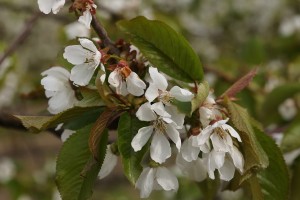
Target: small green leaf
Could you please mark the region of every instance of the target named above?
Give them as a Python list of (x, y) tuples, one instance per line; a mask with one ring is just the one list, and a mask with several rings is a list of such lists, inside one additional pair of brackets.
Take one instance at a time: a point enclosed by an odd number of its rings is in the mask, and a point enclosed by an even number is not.
[(262, 119), (268, 123), (274, 123), (274, 119), (276, 119), (279, 114), (278, 112), (278, 108), (281, 103), (288, 98), (293, 97), (295, 94), (300, 93), (300, 84), (298, 83), (287, 83), (287, 84), (279, 86), (271, 91), (267, 96), (264, 101), (262, 105), (262, 111), (263, 109), (262, 115)]
[(105, 106), (105, 105), (98, 92), (97, 89), (92, 89), (84, 87), (83, 87), (79, 89), (81, 96), (82, 94), (83, 99), (79, 101), (74, 105), (76, 106), (83, 107), (100, 106)]
[(281, 145), (281, 148), (283, 152), (287, 152), (292, 151), (296, 149), (300, 148), (300, 116), (297, 117), (297, 118), (293, 120), (293, 121), (289, 126), (288, 128), (284, 133)]
[(182, 102), (175, 99), (172, 102), (172, 104), (176, 106), (179, 112), (180, 112), (189, 116), (191, 115), (191, 106), (192, 106), (191, 102)]
[(210, 90), (208, 83), (209, 82), (204, 81), (204, 82), (199, 84), (198, 86), (197, 93), (194, 98), (193, 98), (191, 102), (192, 106), (191, 110), (191, 114), (198, 108), (199, 108), (204, 101), (205, 101), (209, 94), (209, 88)]
[(57, 125), (61, 123), (66, 123), (78, 117), (79, 117), (85, 113), (96, 109), (99, 109), (101, 107), (97, 107), (93, 106), (91, 107), (74, 107), (53, 116), (16, 116), (18, 115), (14, 116), (19, 119), (25, 127), (31, 131), (31, 132), (38, 133), (51, 127), (55, 127)]
[(138, 120), (135, 116), (133, 116), (126, 112), (121, 117), (118, 126), (118, 146), (120, 154), (121, 154), (123, 167), (125, 174), (131, 183), (134, 184), (142, 171), (142, 168), (141, 163), (144, 155), (147, 150), (147, 149), (146, 145), (141, 151), (135, 152), (131, 146), (131, 142), (133, 138), (137, 133), (139, 129), (148, 125), (146, 122), (142, 122)]
[(287, 200), (289, 196), (289, 189), (290, 183), (288, 170), (282, 155), (282, 153), (278, 147), (275, 143), (273, 139), (266, 135), (266, 134), (255, 128), (254, 129), (255, 133), (258, 140), (262, 146), (263, 150), (265, 151), (268, 156), (269, 160), (269, 164), (267, 168), (259, 172), (257, 176), (263, 192), (264, 196), (264, 200)]
[[(92, 194), (93, 185), (96, 180), (105, 156), (106, 151), (106, 147), (108, 135), (107, 131), (102, 134), (101, 143), (101, 156), (99, 156), (97, 161), (92, 161), (93, 158), (90, 151), (89, 152), (88, 143), (89, 134), (91, 127), (89, 126), (80, 130), (75, 133), (64, 143), (57, 160), (56, 173), (56, 180), (57, 186), (63, 200), (85, 200), (90, 198)], [(86, 167), (87, 164), (90, 167)]]
[(299, 186), (300, 184), (300, 155), (294, 162), (292, 166), (292, 172), (291, 189), (291, 200), (299, 200), (300, 194)]
[(123, 31), (129, 34), (131, 38), (132, 43), (137, 46), (146, 58), (156, 67), (163, 72), (167, 74), (176, 79), (189, 82), (197, 81), (201, 81), (203, 78), (203, 72), (201, 63), (197, 55), (183, 36), (179, 34), (170, 27), (164, 23), (156, 20), (149, 20), (144, 17), (138, 17), (128, 21), (125, 20), (118, 22), (118, 27)]
[(225, 98), (225, 104), (230, 114), (230, 118), (235, 128), (238, 130), (242, 140), (242, 144), (241, 145), (243, 150), (244, 160), (245, 158), (244, 172), (237, 186), (238, 186), (244, 181), (251, 177), (255, 173), (262, 169), (266, 168), (269, 163), (268, 158), (266, 153), (259, 142), (251, 124), (251, 119), (247, 111), (247, 110), (236, 104), (232, 102), (227, 98)]

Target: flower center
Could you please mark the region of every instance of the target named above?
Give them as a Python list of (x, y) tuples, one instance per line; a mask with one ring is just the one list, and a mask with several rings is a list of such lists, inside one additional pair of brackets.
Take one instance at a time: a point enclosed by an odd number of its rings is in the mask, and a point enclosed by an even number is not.
[(153, 126), (155, 130), (161, 132), (161, 133), (165, 133), (166, 131), (166, 126), (164, 120), (161, 118), (159, 118), (153, 122)]
[(219, 127), (218, 127), (214, 129), (216, 130), (215, 131), (219, 136), (220, 138), (224, 139), (225, 138), (225, 134), (223, 129)]
[(170, 105), (172, 101), (174, 98), (170, 93), (171, 92), (165, 91), (159, 91), (159, 100), (166, 105)]

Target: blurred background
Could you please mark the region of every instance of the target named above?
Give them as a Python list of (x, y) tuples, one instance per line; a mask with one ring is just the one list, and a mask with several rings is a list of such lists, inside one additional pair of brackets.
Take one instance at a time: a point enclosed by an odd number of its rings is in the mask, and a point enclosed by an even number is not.
[[(279, 103), (272, 104), (272, 99), (269, 94), (281, 87), (287, 87), (300, 82), (300, 5), (298, 0), (149, 0), (97, 0), (97, 14), (112, 39), (117, 40), (123, 36), (116, 29), (115, 22), (121, 19), (129, 19), (139, 15), (143, 15), (150, 19), (157, 19), (163, 21), (185, 36), (199, 55), (205, 70), (205, 77), (217, 96), (221, 94), (233, 83), (253, 68), (258, 68), (258, 74), (248, 88), (238, 95), (238, 103), (246, 107), (253, 117), (263, 123), (264, 127), (269, 134), (281, 145), (283, 134), (287, 131), (300, 132), (300, 119), (299, 115), (300, 101), (300, 96), (293, 92), (281, 94)], [(95, 37), (95, 33), (86, 29), (76, 22), (76, 17), (68, 13), (69, 1), (57, 15), (44, 15), (39, 12), (36, 0), (0, 0), (0, 120), (4, 121), (0, 123), (0, 200), (60, 200), (59, 194), (56, 189), (54, 180), (56, 156), (62, 144), (61, 139), (47, 132), (37, 135), (10, 127), (5, 121), (8, 113), (27, 115), (47, 115), (47, 100), (44, 96), (44, 92), (40, 84), (41, 72), (54, 65), (69, 66), (62, 56), (64, 47), (73, 42), (76, 36), (87, 37)], [(97, 182), (94, 199), (120, 200), (139, 199), (138, 191), (134, 189), (124, 177), (119, 166), (114, 173), (103, 180)], [(201, 199), (202, 194), (196, 184), (180, 178), (181, 187), (177, 194), (168, 194), (161, 192), (154, 192), (150, 199)], [(299, 145), (283, 149), (286, 160), (294, 177), (300, 178), (300, 168)], [(223, 199), (243, 199), (243, 191), (235, 192), (226, 192), (219, 195)], [(297, 178), (293, 178), (292, 182), (297, 182)]]

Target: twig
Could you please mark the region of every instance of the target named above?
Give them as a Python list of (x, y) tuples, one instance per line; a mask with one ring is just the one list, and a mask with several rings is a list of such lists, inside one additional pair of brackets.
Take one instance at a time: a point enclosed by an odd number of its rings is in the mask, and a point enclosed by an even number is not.
[(5, 59), (15, 52), (15, 51), (27, 38), (29, 36), (32, 29), (32, 28), (36, 22), (40, 15), (40, 12), (37, 12), (29, 19), (25, 25), (25, 26), (19, 35), (11, 44), (4, 52), (4, 53), (0, 58), (0, 65), (2, 64)]
[(91, 24), (93, 28), (101, 40), (103, 44), (104, 47), (108, 47), (109, 48), (111, 53), (118, 55), (120, 55), (120, 53), (118, 49), (116, 48), (111, 40), (108, 36), (106, 31), (96, 17), (93, 15)]

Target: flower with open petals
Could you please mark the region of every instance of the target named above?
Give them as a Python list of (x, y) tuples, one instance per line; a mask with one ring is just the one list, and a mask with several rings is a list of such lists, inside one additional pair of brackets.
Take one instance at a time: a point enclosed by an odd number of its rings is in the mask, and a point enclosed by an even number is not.
[(75, 92), (72, 88), (71, 84), (69, 80), (70, 76), (70, 73), (65, 69), (61, 67), (56, 66), (51, 68), (47, 70), (42, 73), (42, 76), (46, 76), (41, 80), (41, 84), (44, 86), (45, 90), (45, 94), (47, 98), (50, 98), (48, 104), (49, 104), (48, 109), (49, 113), (56, 114), (72, 107), (73, 107), (77, 100), (75, 96)]
[(222, 115), (220, 111), (219, 111), (215, 101), (211, 96), (210, 94), (203, 103), (201, 107), (199, 108), (200, 120), (201, 123), (203, 128), (207, 127), (210, 123), (211, 121), (215, 121), (222, 118)]
[(156, 162), (162, 164), (165, 160), (171, 156), (171, 149), (170, 144), (166, 136), (166, 135), (175, 143), (178, 150), (180, 150), (181, 145), (181, 141), (180, 136), (175, 123), (171, 119), (169, 114), (165, 111), (164, 106), (160, 101), (151, 105), (148, 101), (139, 108), (136, 114), (139, 120), (144, 121), (152, 122), (151, 126), (147, 126), (139, 129), (137, 134), (133, 139), (131, 143), (132, 146), (135, 151), (140, 151), (143, 146), (145, 145), (152, 135), (153, 135), (150, 148), (150, 157)]
[(162, 189), (166, 191), (177, 191), (179, 186), (178, 181), (175, 175), (172, 174), (167, 168), (163, 167), (159, 166), (161, 167), (152, 168), (148, 167), (144, 168), (136, 183), (136, 188), (140, 189), (140, 197), (143, 198), (147, 198), (151, 194), (152, 190), (160, 190)]
[(103, 162), (102, 166), (98, 175), (99, 179), (103, 179), (104, 178), (111, 173), (115, 166), (116, 166), (118, 157), (113, 153), (111, 149), (111, 145), (107, 145), (107, 148), (105, 158)]
[(72, 68), (71, 73), (70, 80), (74, 82), (74, 84), (82, 86), (88, 85), (97, 67), (99, 66), (101, 58), (101, 54), (98, 50), (97, 48), (92, 41), (88, 40), (89, 39), (80, 38), (79, 41), (81, 45), (74, 45), (66, 47), (63, 55), (65, 59), (67, 59), (71, 64), (76, 65)]
[(166, 105), (170, 105), (171, 101), (175, 99), (182, 102), (189, 102), (194, 96), (191, 92), (185, 89), (183, 89), (177, 86), (172, 87), (169, 92), (167, 90), (168, 84), (167, 80), (164, 76), (164, 75), (158, 72), (157, 68), (151, 67), (149, 67), (149, 73), (151, 80), (150, 79), (150, 84), (145, 94), (146, 99), (150, 102), (154, 101), (157, 98)]
[(65, 2), (65, 0), (38, 0), (38, 4), (40, 11), (46, 14), (49, 14), (52, 10), (53, 14), (57, 14), (62, 7), (64, 6)]
[(90, 25), (92, 20), (92, 15), (95, 14), (95, 11), (97, 7), (94, 3), (89, 3), (87, 2), (85, 6), (84, 11), (82, 14), (83, 15), (79, 17), (78, 22), (79, 22), (86, 26), (86, 28), (90, 29)]
[(139, 77), (136, 73), (131, 70), (125, 61), (120, 61), (118, 65), (116, 67), (110, 74), (108, 78), (108, 81), (110, 85), (116, 89), (116, 93), (125, 96), (129, 93), (135, 96), (140, 96), (144, 94), (144, 91), (146, 87), (146, 85)]
[(218, 121), (211, 125), (209, 125), (201, 131), (199, 135), (194, 136), (192, 143), (193, 147), (201, 147), (211, 141), (212, 145), (212, 150), (209, 152), (203, 152), (204, 162), (207, 166), (208, 173), (210, 178), (214, 180), (214, 172), (217, 168), (220, 174), (220, 178), (223, 180), (228, 181), (232, 179), (234, 174), (235, 168), (239, 169), (240, 173), (244, 172), (243, 171), (244, 161), (243, 156), (239, 150), (234, 146), (232, 138), (235, 138), (238, 142), (242, 142), (239, 135), (230, 125), (226, 124), (229, 119), (225, 119), (227, 120), (222, 120)]

